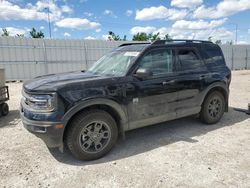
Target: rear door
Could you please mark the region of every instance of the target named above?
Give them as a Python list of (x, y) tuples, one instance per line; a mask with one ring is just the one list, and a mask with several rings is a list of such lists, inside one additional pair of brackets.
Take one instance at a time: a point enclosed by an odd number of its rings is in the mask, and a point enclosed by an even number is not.
[(176, 63), (178, 76), (176, 78), (175, 83), (180, 86), (181, 89), (178, 93), (178, 102), (176, 108), (177, 117), (181, 117), (198, 113), (201, 108), (201, 99), (202, 101), (201, 93), (206, 85), (206, 80), (209, 76), (209, 72), (208, 72), (204, 62), (201, 58), (199, 53), (197, 49), (193, 47), (188, 48), (184, 48), (178, 47), (180, 48), (176, 48)]

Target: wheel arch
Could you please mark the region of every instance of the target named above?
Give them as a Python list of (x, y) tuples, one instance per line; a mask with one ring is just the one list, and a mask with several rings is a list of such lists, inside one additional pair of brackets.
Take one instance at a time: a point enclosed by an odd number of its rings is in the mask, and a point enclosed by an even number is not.
[(121, 105), (113, 100), (109, 99), (97, 98), (99, 99), (94, 98), (96, 99), (90, 99), (86, 101), (81, 101), (76, 104), (69, 110), (67, 112), (64, 116), (62, 120), (63, 126), (64, 124), (64, 129), (63, 134), (65, 135), (67, 128), (72, 120), (73, 120), (75, 116), (83, 111), (94, 109), (98, 109), (103, 110), (110, 114), (115, 120), (117, 124), (119, 132), (124, 135), (124, 131), (128, 129), (128, 121), (126, 112)]
[(229, 90), (225, 83), (219, 82), (215, 82), (217, 83), (214, 83), (207, 88), (205, 93), (203, 97), (203, 99), (201, 104), (202, 106), (207, 96), (211, 93), (215, 91), (219, 91), (224, 96), (226, 104), (225, 111), (228, 112), (228, 102), (229, 94)]

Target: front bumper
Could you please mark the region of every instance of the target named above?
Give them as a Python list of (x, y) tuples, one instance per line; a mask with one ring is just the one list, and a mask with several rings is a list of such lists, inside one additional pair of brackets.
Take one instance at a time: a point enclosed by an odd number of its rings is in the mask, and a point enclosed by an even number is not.
[(42, 139), (49, 148), (51, 148), (60, 147), (63, 143), (63, 128), (57, 128), (58, 126), (63, 127), (61, 123), (62, 122), (55, 122), (37, 121), (31, 120), (25, 117), (23, 112), (21, 110), (21, 117), (24, 127), (30, 132), (34, 134), (38, 137)]

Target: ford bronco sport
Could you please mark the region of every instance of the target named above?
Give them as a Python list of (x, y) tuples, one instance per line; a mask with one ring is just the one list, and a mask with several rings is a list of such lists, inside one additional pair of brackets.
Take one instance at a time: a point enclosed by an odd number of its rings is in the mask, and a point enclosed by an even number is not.
[(23, 84), (21, 111), (22, 120), (25, 128), (42, 139), (49, 148), (66, 146), (75, 157), (82, 160), (93, 160), (101, 157), (108, 153), (115, 144), (119, 135), (124, 135), (126, 131), (191, 115), (199, 115), (201, 121), (207, 124), (217, 123), (228, 109), (228, 103), (229, 87), (231, 79), (231, 72), (226, 65), (224, 57), (219, 46), (211, 42), (194, 40), (175, 40), (170, 41), (160, 40), (151, 43), (131, 43), (123, 44), (97, 61), (89, 70), (51, 75), (38, 77)]

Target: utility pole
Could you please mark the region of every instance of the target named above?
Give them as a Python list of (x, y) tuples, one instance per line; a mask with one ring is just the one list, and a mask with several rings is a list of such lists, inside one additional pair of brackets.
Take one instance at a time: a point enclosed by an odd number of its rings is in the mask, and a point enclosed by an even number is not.
[(50, 12), (49, 8), (50, 7), (46, 8), (48, 16), (48, 20), (49, 30), (49, 35), (51, 39), (51, 29), (50, 16)]
[(234, 25), (235, 27), (235, 41), (234, 39), (236, 45), (238, 41), (238, 23), (228, 23), (228, 25)]
[(235, 44), (237, 44), (238, 36), (238, 24), (236, 22), (235, 27), (236, 27), (235, 36)]

